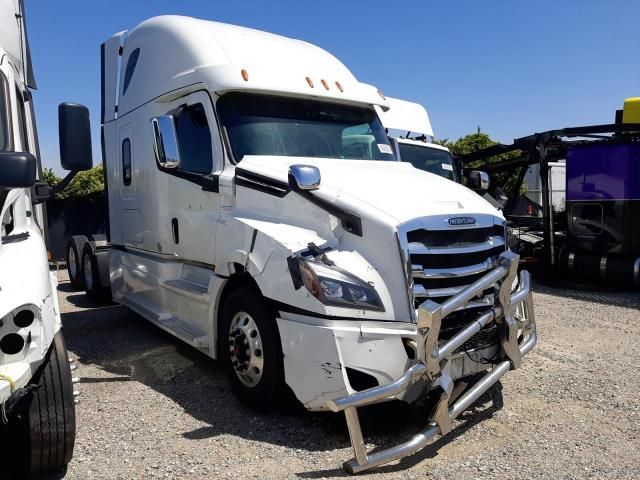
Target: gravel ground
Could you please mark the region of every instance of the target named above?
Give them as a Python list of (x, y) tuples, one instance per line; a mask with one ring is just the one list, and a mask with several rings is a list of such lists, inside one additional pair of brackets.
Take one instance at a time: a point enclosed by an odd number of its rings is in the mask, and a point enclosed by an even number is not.
[[(72, 292), (61, 273), (60, 295), (64, 332), (69, 350), (79, 368), (81, 401), (77, 408), (78, 434), (74, 458), (66, 471), (53, 477), (75, 479), (192, 478), (290, 478), (307, 479), (344, 477), (342, 462), (352, 456), (342, 415), (287, 411), (263, 416), (239, 405), (230, 390), (220, 365), (119, 306), (96, 308), (80, 293)], [(595, 293), (537, 287), (534, 296), (540, 338), (538, 346), (526, 357), (521, 369), (504, 376), (502, 383), (459, 419), (456, 430), (417, 454), (360, 477), (383, 479), (531, 479), (535, 478), (576, 479), (589, 478), (640, 479), (640, 298), (637, 294)], [(397, 444), (423, 427), (425, 411), (394, 403), (367, 409), (361, 417), (369, 446)]]

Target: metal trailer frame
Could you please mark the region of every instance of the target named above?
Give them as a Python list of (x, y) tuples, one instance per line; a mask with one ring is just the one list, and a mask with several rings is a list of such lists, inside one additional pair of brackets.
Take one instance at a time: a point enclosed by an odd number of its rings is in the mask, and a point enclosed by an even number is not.
[[(474, 169), (480, 169), (491, 172), (509, 168), (523, 167), (516, 186), (518, 191), (521, 187), (527, 167), (531, 165), (540, 164), (541, 189), (542, 191), (543, 249), (542, 267), (549, 271), (555, 267), (555, 252), (549, 178), (550, 163), (565, 157), (567, 148), (572, 145), (618, 137), (627, 134), (640, 132), (640, 124), (630, 124), (617, 123), (610, 124), (563, 128), (537, 133), (516, 139), (509, 145), (499, 144), (465, 155), (458, 157), (458, 162), (464, 170), (470, 170), (469, 164), (483, 160), (488, 162), (480, 166), (475, 165)], [(516, 158), (494, 163), (488, 163), (489, 158), (502, 154), (508, 153), (521, 150), (522, 156)], [(507, 212), (512, 208), (515, 198), (511, 197), (505, 208)]]

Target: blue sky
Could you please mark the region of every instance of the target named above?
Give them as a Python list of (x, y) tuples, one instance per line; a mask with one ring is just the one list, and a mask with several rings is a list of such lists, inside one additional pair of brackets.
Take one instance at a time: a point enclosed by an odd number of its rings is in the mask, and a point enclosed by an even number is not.
[(605, 2), (592, 0), (538, 1), (429, 1), (409, 0), (402, 2), (321, 0), (317, 1), (111, 0), (25, 0), (33, 60), (39, 89), (35, 95), (37, 117), (43, 162), (60, 173), (58, 162), (57, 105), (64, 100), (82, 103), (90, 108), (94, 130), (94, 164), (99, 161), (100, 43), (115, 32), (131, 28), (146, 18), (162, 14), (183, 14), (256, 28), (312, 42), (330, 51), (344, 62), (360, 80), (378, 86), (385, 94), (419, 102), (428, 108), (437, 137), (453, 139), (475, 131), (478, 127), (503, 143), (531, 132), (567, 126), (612, 122), (625, 97), (640, 96), (640, 39), (638, 35), (639, 1), (612, 0)]

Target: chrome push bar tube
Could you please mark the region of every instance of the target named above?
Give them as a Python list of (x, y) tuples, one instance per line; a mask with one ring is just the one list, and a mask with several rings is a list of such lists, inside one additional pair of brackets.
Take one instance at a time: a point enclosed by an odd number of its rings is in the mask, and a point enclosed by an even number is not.
[[(529, 273), (525, 271), (521, 272), (519, 286), (516, 292), (510, 292), (517, 273), (518, 255), (505, 251), (500, 257), (499, 266), (441, 305), (428, 300), (420, 306), (418, 318), (418, 362), (408, 369), (400, 378), (389, 384), (368, 389), (327, 402), (327, 407), (334, 412), (344, 411), (354, 452), (354, 459), (344, 463), (345, 471), (354, 474), (411, 455), (426, 446), (436, 435), (448, 433), (452, 428), (452, 422), (506, 373), (511, 369), (519, 367), (521, 358), (533, 348), (537, 342), (533, 314), (521, 325), (512, 316), (512, 306), (527, 300), (531, 290)], [(442, 394), (436, 405), (433, 415), (425, 429), (405, 443), (367, 455), (356, 407), (378, 403), (399, 394), (418, 381), (425, 378), (441, 388)], [(506, 333), (502, 341), (502, 350), (507, 358), (497, 365), (450, 406), (449, 400), (453, 389), (453, 383), (450, 377), (441, 371), (441, 364), (448, 356), (492, 321), (506, 324)], [(474, 320), (446, 343), (438, 346), (438, 338), (442, 318), (466, 304), (477, 295), (499, 283), (499, 304)], [(524, 326), (525, 339), (518, 345), (519, 329)]]

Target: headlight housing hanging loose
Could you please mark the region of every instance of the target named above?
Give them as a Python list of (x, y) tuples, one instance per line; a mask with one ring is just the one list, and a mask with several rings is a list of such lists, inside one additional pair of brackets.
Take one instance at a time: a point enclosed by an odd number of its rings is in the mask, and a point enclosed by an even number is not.
[(325, 305), (380, 311), (384, 311), (383, 304), (373, 286), (336, 266), (309, 259), (297, 258), (297, 272), (291, 271), (295, 284), (302, 285), (316, 298)]

